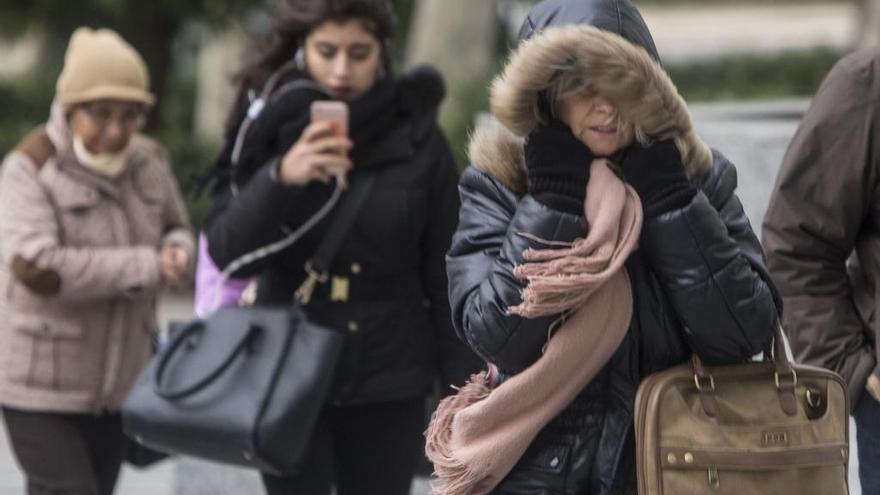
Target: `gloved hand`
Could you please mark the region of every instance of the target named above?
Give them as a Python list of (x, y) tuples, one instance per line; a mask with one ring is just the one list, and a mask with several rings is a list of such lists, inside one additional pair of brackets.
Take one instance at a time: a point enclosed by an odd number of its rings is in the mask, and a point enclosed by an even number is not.
[(637, 141), (624, 151), (621, 159), (620, 168), (625, 179), (636, 191), (641, 199), (645, 217), (652, 217), (687, 205), (698, 190), (687, 178), (680, 153), (672, 140), (662, 140), (645, 147)]
[(539, 127), (530, 133), (525, 144), (525, 157), (529, 183), (529, 193), (538, 201), (554, 209), (582, 216), (591, 163), (595, 157), (588, 147), (575, 137), (568, 126), (558, 121), (551, 121), (549, 125)]

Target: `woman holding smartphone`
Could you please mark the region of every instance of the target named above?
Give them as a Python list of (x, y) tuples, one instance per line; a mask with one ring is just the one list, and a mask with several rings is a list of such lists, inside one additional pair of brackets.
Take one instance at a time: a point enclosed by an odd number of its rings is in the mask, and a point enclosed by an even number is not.
[[(329, 400), (313, 434), (307, 465), (299, 474), (280, 477), (264, 474), (263, 480), (269, 494), (329, 494), (333, 484), (338, 494), (408, 494), (415, 466), (422, 453), (426, 395), (438, 378), (447, 391), (450, 384), (462, 384), (480, 363), (455, 336), (449, 312), (444, 257), (457, 223), (457, 170), (448, 145), (436, 122), (436, 111), (445, 91), (440, 76), (429, 68), (396, 78), (390, 62), (393, 13), (387, 0), (286, 0), (279, 3), (270, 45), (240, 75), (238, 97), (228, 125), (227, 144), (213, 170), (212, 205), (205, 225), (211, 259), (222, 269), (242, 255), (280, 239), (307, 220), (327, 202), (342, 176), (354, 185), (369, 175), (376, 177), (373, 187), (330, 267), (325, 283), (317, 283), (305, 308), (311, 320), (348, 335)], [(308, 276), (306, 265), (334, 217), (332, 213), (296, 245), (234, 274), (258, 277), (256, 304), (287, 305)], [(324, 100), (343, 101), (348, 109), (347, 135), (332, 131), (341, 123), (335, 113), (312, 122), (312, 103)]]

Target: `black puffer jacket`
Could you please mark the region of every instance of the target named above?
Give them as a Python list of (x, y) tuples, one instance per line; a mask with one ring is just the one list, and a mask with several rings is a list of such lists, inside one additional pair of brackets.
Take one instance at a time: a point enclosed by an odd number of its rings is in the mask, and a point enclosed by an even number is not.
[[(339, 405), (407, 399), (424, 395), (438, 376), (446, 384), (461, 383), (480, 366), (479, 360), (456, 338), (450, 318), (444, 257), (457, 222), (458, 200), (455, 189), (458, 177), (451, 151), (435, 120), (437, 106), (442, 98), (442, 81), (435, 71), (423, 71), (405, 76), (385, 92), (386, 100), (359, 118), (353, 112), (351, 132), (355, 140), (354, 168), (348, 178), (353, 185), (369, 174), (377, 176), (374, 186), (330, 268), (330, 276), (348, 279), (350, 298), (345, 302), (332, 302), (332, 283), (320, 284), (306, 310), (311, 319), (345, 333), (347, 338), (337, 371), (332, 400)], [(277, 240), (311, 216), (330, 197), (331, 187), (315, 182), (303, 187), (286, 187), (273, 177), (272, 168), (278, 162), (270, 160), (232, 197), (226, 184), (217, 185), (206, 229), (211, 257), (223, 268), (238, 257)], [(291, 248), (241, 271), (238, 275), (259, 275), (257, 304), (287, 305), (306, 276), (304, 265), (314, 252), (332, 220), (332, 214)], [(298, 135), (278, 139), (274, 149), (256, 151), (253, 155), (270, 157), (283, 155)], [(298, 94), (285, 100), (303, 106), (307, 123), (308, 102), (301, 102)], [(292, 109), (282, 109), (291, 122), (304, 117)], [(366, 131), (370, 137), (358, 140)], [(283, 130), (285, 125), (272, 126)]]
[[(777, 322), (776, 294), (766, 270), (759, 243), (735, 193), (737, 182), (735, 167), (717, 151), (702, 170), (688, 170), (690, 179), (700, 189), (688, 205), (645, 221), (639, 249), (631, 255), (626, 265), (633, 286), (634, 312), (629, 332), (612, 359), (571, 405), (544, 429), (497, 491), (506, 494), (563, 494), (596, 495), (636, 493), (633, 418), (634, 399), (638, 385), (647, 375), (686, 361), (693, 351), (710, 364), (741, 362), (764, 349)], [(524, 283), (512, 275), (513, 267), (523, 261), (522, 253), (529, 248), (546, 248), (519, 234), (526, 232), (544, 240), (569, 242), (587, 234), (585, 218), (551, 209), (527, 194), (521, 142), (502, 129), (477, 134), (470, 147), (473, 166), (464, 172), (459, 188), (462, 204), (459, 227), (447, 258), (451, 302), (457, 331), (481, 357), (497, 365), (504, 374), (516, 374), (539, 358), (551, 318), (525, 319), (508, 313), (507, 308), (519, 303)], [(537, 7), (539, 15), (526, 22), (536, 31), (535, 18), (554, 24), (566, 21), (558, 14), (577, 12), (573, 22), (594, 18), (587, 9), (625, 13), (617, 19), (631, 32), (641, 32), (641, 39), (651, 39), (631, 4), (611, 0), (586, 2), (545, 2)], [(557, 8), (556, 16), (546, 13), (545, 8)], [(643, 101), (659, 101), (651, 94)]]

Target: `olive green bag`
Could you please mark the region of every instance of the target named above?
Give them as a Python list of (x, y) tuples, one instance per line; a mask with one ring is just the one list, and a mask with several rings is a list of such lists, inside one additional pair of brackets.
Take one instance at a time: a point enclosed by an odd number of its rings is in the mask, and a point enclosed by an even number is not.
[(785, 353), (781, 330), (777, 330), (772, 352), (765, 352), (764, 362), (712, 367), (704, 366), (696, 356), (693, 361), (647, 377), (640, 386), (637, 394), (635, 420), (637, 452), (638, 491), (640, 495), (731, 495), (754, 494), (793, 495), (848, 495), (847, 475), (849, 426), (847, 386), (839, 375), (821, 368), (792, 364)]

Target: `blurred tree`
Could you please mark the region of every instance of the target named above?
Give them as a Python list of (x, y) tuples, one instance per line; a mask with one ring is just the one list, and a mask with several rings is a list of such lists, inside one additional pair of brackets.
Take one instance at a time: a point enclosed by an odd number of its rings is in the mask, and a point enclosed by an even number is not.
[[(88, 0), (67, 1), (46, 0), (0, 0), (0, 32), (13, 36), (31, 28), (41, 28), (47, 37), (47, 54), (61, 55), (72, 31), (79, 26), (108, 27), (117, 31), (143, 55), (151, 72), (152, 88), (161, 101), (167, 88), (168, 76), (172, 63), (172, 47), (178, 33), (191, 20), (200, 20), (215, 24), (228, 22), (246, 10), (263, 4), (264, 0)], [(158, 120), (158, 112), (153, 112), (153, 124)]]
[(405, 65), (411, 66), (421, 63), (432, 63), (447, 77), (448, 97), (440, 115), (440, 122), (450, 139), (459, 161), (464, 158), (464, 147), (468, 133), (474, 122), (475, 112), (485, 107), (486, 87), (496, 63), (496, 47), (500, 25), (497, 18), (496, 0), (415, 0), (413, 7)]
[(492, 69), (497, 26), (495, 0), (418, 0), (415, 7), (413, 22), (411, 23), (406, 65), (429, 62), (435, 65), (451, 80), (476, 77), (482, 77)]
[(405, 56), (411, 19), (412, 19), (413, 5), (417, 0), (391, 0), (397, 15), (397, 27), (395, 39), (396, 57), (397, 60), (403, 60)]
[(858, 6), (858, 18), (860, 21), (860, 26), (858, 38), (858, 46), (862, 47), (869, 46), (876, 46), (880, 45), (880, 0), (857, 0)]

